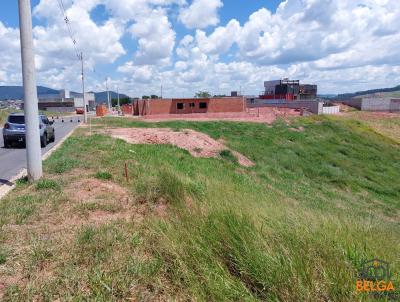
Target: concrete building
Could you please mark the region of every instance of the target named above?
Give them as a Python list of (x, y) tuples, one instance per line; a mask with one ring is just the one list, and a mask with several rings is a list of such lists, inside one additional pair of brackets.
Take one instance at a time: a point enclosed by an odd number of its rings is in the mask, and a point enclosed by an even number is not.
[(395, 112), (400, 112), (400, 98), (380, 97), (355, 98), (347, 100), (340, 100), (340, 102), (363, 111), (372, 111)]
[[(41, 95), (39, 97), (38, 104), (40, 110), (50, 111), (69, 112), (74, 112), (78, 108), (83, 108), (83, 101), (82, 94), (77, 93), (71, 94), (69, 90), (61, 90), (59, 94), (55, 94)], [(89, 108), (89, 110), (95, 110), (95, 97), (94, 93), (85, 93), (85, 97)]]
[(208, 113), (241, 112), (245, 112), (246, 108), (245, 97), (224, 97), (220, 98), (214, 97), (216, 98), (205, 98), (171, 99), (150, 99), (133, 101), (133, 105), (123, 105), (122, 110), (124, 114), (131, 114), (139, 116), (152, 115), (179, 114)]
[(279, 108), (302, 109), (304, 109), (312, 113), (317, 114), (323, 114), (324, 102), (317, 100), (294, 100), (290, 101), (282, 100), (273, 100), (275, 101), (260, 99), (253, 99), (253, 98), (247, 101), (247, 107), (250, 108), (274, 107)]

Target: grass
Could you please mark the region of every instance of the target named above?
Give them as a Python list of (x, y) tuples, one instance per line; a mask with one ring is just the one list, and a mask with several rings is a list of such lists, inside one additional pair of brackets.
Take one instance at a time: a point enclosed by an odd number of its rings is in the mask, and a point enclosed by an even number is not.
[(59, 184), (55, 181), (50, 179), (40, 179), (36, 184), (36, 189), (39, 190), (59, 190), (60, 188)]
[[(4, 109), (0, 109), (0, 126), (3, 127), (3, 126), (6, 121), (9, 114), (15, 112), (22, 112), (22, 110), (16, 110)], [(45, 115), (49, 117), (64, 116), (66, 116), (74, 114), (74, 112), (72, 113), (68, 112), (64, 112), (46, 111), (40, 111), (40, 113)]]
[(400, 118), (384, 118), (374, 117), (375, 113), (366, 112), (362, 112), (358, 111), (351, 114), (349, 117), (354, 119), (355, 118), (361, 120), (375, 131), (380, 134), (394, 140), (398, 143), (400, 143)]
[(219, 154), (222, 158), (228, 161), (235, 163), (237, 163), (237, 159), (236, 158), (232, 153), (230, 150), (222, 150)]
[(95, 174), (95, 178), (103, 180), (111, 180), (112, 178), (112, 177), (111, 173), (104, 171), (100, 171)]
[(7, 259), (8, 254), (6, 250), (2, 248), (0, 248), (0, 265), (5, 264)]
[[(221, 152), (221, 158), (194, 158), (186, 151), (167, 145), (133, 145), (98, 134), (85, 137), (86, 129), (79, 129), (44, 164), (47, 180), (51, 179), (61, 186), (59, 192), (47, 184), (42, 191), (37, 184), (22, 183), (0, 203), (0, 242), (21, 266), (14, 266), (9, 260), (5, 264), (12, 275), (30, 277), (17, 285), (7, 287), (3, 301), (55, 300), (70, 301), (93, 300), (97, 301), (154, 300), (245, 301), (377, 301), (371, 297), (355, 294), (355, 283), (361, 262), (376, 257), (390, 262), (394, 283), (399, 285), (400, 191), (400, 152), (400, 144), (390, 137), (376, 131), (367, 123), (356, 119), (316, 117), (293, 120), (290, 126), (280, 120), (270, 127), (260, 124), (220, 122), (171, 122), (150, 124), (114, 118), (99, 120), (97, 127), (169, 127), (175, 129), (193, 129), (225, 141), (229, 149), (240, 152), (257, 164), (247, 169), (236, 164), (226, 164), (233, 156), (228, 149)], [(99, 182), (125, 189), (130, 200), (124, 200), (112, 191), (93, 196), (75, 186), (79, 180), (94, 177)], [(99, 211), (118, 217), (111, 220), (77, 220), (80, 214), (90, 218)], [(129, 183), (124, 178), (124, 163), (129, 162)], [(72, 197), (74, 191), (83, 198), (80, 204)], [(57, 231), (52, 230), (54, 221), (64, 226)], [(305, 131), (291, 131), (290, 128), (303, 126)], [(6, 232), (8, 224), (21, 226)], [(21, 248), (31, 250), (28, 254), (19, 252)], [(127, 213), (130, 219), (120, 219)]]

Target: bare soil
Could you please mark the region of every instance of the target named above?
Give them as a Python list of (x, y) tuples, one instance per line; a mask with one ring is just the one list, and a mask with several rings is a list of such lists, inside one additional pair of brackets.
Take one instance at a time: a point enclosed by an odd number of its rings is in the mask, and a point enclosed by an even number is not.
[[(186, 129), (177, 131), (167, 128), (117, 128), (113, 129), (107, 129), (106, 132), (113, 137), (121, 139), (133, 144), (170, 144), (186, 150), (194, 157), (219, 157), (220, 152), (223, 150), (230, 150), (223, 143), (215, 140), (206, 134), (189, 129)], [(248, 167), (254, 166), (254, 163), (250, 159), (239, 153), (231, 150), (232, 154), (236, 157), (240, 165)]]
[(247, 122), (264, 123), (270, 124), (274, 122), (277, 118), (285, 118), (300, 116), (300, 112), (293, 109), (285, 108), (267, 107), (262, 108), (253, 108), (247, 109), (247, 112), (229, 113), (204, 113), (182, 114), (174, 114), (152, 115), (142, 117), (137, 120), (152, 122), (158, 122), (175, 120), (194, 121), (217, 121), (221, 120), (228, 121)]

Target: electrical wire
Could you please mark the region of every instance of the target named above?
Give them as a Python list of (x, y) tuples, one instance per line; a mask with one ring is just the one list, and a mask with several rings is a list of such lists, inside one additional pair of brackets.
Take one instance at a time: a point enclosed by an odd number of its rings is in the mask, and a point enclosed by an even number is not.
[(63, 19), (65, 23), (74, 48), (74, 50), (78, 59), (78, 60), (82, 60), (82, 54), (79, 50), (77, 46), (77, 41), (74, 36), (72, 28), (70, 22), (70, 20), (67, 15), (66, 10), (64, 5), (63, 0), (57, 0)]

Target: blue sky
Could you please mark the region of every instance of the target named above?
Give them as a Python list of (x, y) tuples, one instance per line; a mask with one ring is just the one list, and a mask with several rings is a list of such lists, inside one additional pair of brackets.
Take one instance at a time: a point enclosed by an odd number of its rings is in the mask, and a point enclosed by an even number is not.
[[(147, 94), (157, 94), (162, 84), (166, 96), (191, 96), (198, 90), (206, 90), (216, 94), (228, 94), (232, 90), (242, 89), (246, 94), (258, 94), (262, 89), (264, 80), (286, 78), (299, 79), (304, 82), (318, 84), (320, 93), (338, 93), (397, 85), (400, 81), (399, 52), (400, 2), (395, 0), (288, 0), (284, 1), (236, 0), (63, 0), (79, 50), (83, 51), (86, 58), (87, 84), (90, 90), (103, 90), (106, 77), (112, 89), (119, 89), (132, 96)], [(32, 0), (34, 33), (38, 84), (56, 88), (79, 89), (79, 62), (75, 59), (73, 46), (56, 0)], [(3, 50), (0, 54), (0, 85), (19, 85), (21, 81), (20, 70), (17, 1), (3, 1), (0, 5), (0, 45)]]

